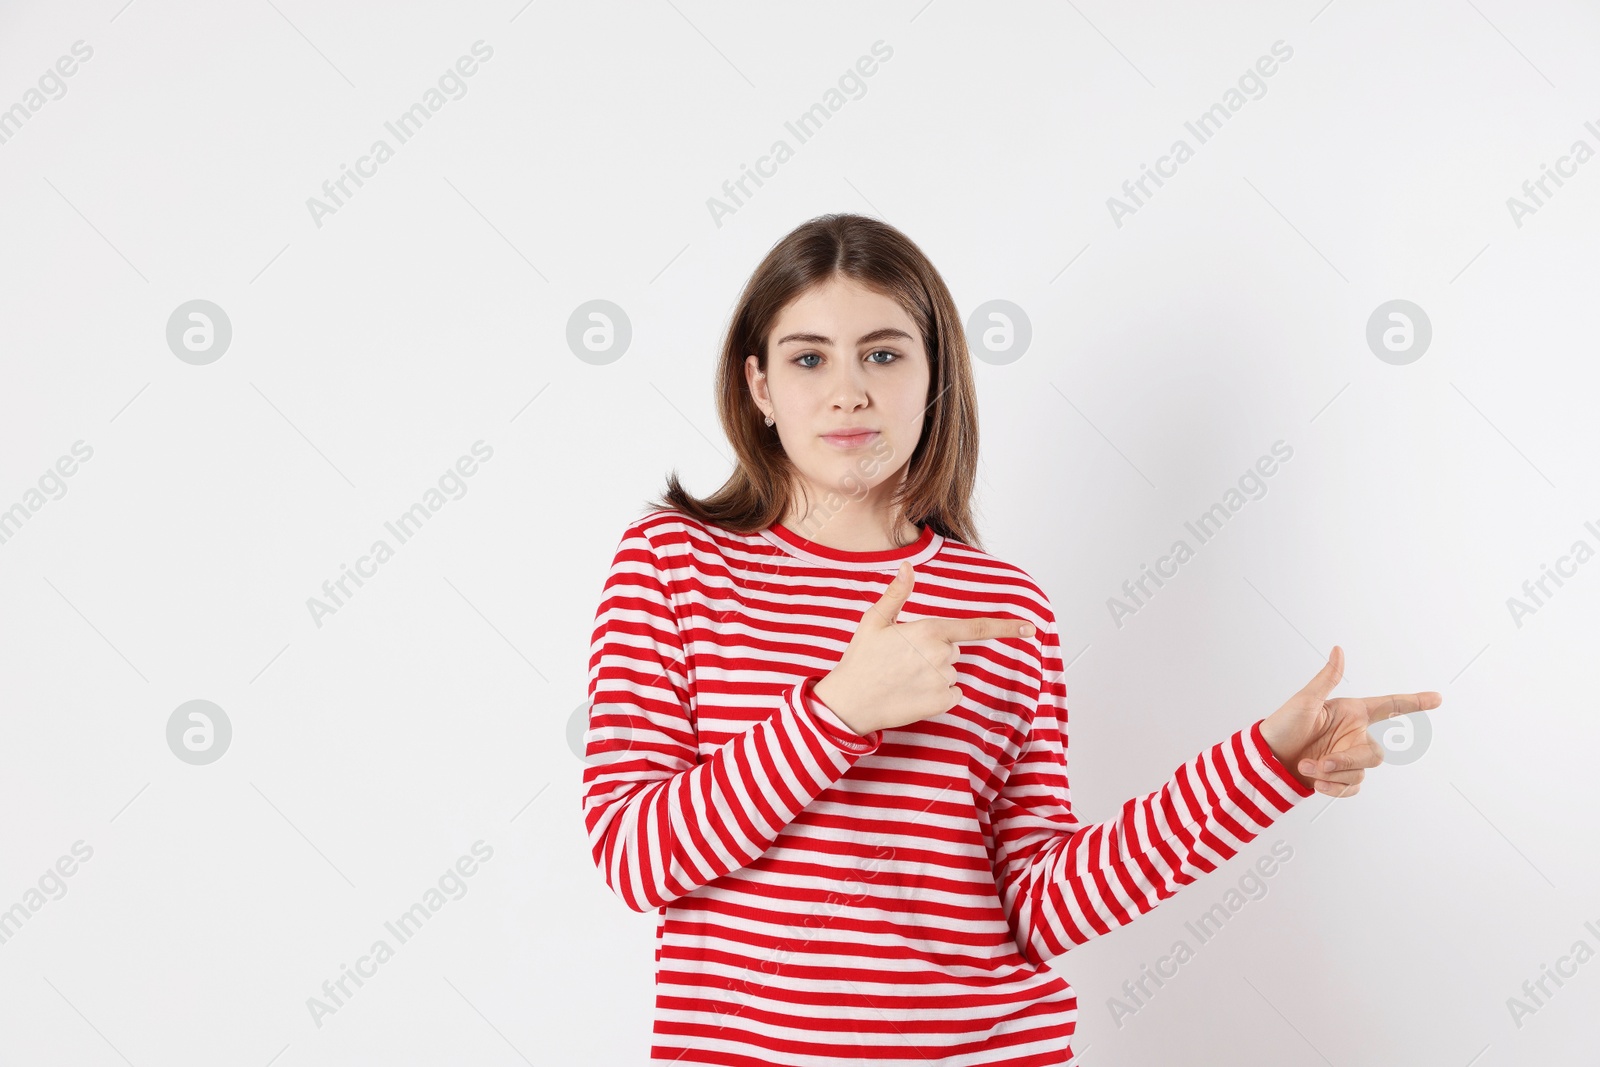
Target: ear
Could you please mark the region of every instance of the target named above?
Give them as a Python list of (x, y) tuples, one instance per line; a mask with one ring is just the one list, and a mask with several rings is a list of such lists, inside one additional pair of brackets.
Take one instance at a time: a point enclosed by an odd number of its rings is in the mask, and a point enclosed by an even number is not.
[(747, 356), (744, 365), (746, 381), (752, 395), (763, 405), (770, 405), (767, 380), (760, 370), (758, 357), (752, 354)]

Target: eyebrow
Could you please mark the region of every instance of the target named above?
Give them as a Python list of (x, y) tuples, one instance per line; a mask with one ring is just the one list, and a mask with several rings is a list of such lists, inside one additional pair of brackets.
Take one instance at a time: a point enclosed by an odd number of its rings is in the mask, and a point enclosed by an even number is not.
[[(907, 341), (914, 341), (913, 336), (901, 329), (890, 327), (884, 327), (866, 334), (858, 339), (857, 344), (862, 345), (890, 339), (903, 339)], [(776, 344), (781, 345), (793, 342), (830, 346), (834, 344), (832, 340), (822, 335), (802, 332), (789, 334), (779, 340)]]

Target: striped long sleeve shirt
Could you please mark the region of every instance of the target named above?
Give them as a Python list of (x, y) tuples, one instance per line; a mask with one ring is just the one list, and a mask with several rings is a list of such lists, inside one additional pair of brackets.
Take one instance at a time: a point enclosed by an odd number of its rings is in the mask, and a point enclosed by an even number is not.
[[(591, 646), (583, 815), (595, 863), (607, 884), (632, 910), (658, 912), (652, 1061), (744, 1067), (828, 1067), (865, 1062), (1023, 1067), (1071, 1064), (1078, 1005), (1073, 988), (1046, 964), (1074, 946), (1123, 926), (1229, 858), (1310, 792), (1273, 756), (1256, 721), (1188, 761), (1154, 792), (1127, 801), (1113, 819), (1085, 824), (1073, 810), (1068, 783), (1066, 691), (1057, 622), (1045, 595), (1023, 570), (925, 527), (915, 543), (882, 552), (843, 551), (815, 543), (780, 525), (743, 535), (660, 509), (627, 525), (603, 589)], [(932, 718), (859, 736), (814, 696), (812, 686), (837, 665), (863, 614), (882, 594), (903, 559), (915, 567), (914, 589), (897, 619), (1004, 616), (1033, 622), (1035, 635), (960, 644), (958, 705)]]

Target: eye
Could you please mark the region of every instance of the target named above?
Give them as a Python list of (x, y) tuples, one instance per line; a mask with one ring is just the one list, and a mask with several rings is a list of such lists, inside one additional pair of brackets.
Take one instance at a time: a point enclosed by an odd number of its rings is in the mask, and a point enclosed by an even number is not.
[[(868, 354), (868, 361), (880, 366), (887, 366), (900, 359), (900, 355), (890, 350), (875, 350)], [(813, 359), (820, 360), (824, 357), (817, 353), (807, 352), (796, 357), (790, 361), (807, 369), (815, 368), (818, 364), (814, 363), (802, 363), (801, 360)], [(878, 361), (870, 358), (880, 354), (890, 357), (886, 360)]]

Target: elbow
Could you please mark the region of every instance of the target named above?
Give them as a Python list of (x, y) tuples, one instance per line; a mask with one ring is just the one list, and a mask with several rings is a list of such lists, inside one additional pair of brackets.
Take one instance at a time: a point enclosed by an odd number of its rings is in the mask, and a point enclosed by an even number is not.
[(610, 857), (611, 862), (602, 867), (602, 874), (607, 885), (618, 898), (632, 911), (640, 914), (659, 910), (667, 901), (653, 885), (637, 885), (627, 872), (631, 869), (629, 852), (625, 848)]
[(1029, 886), (1022, 886), (1018, 891), (1007, 911), (1013, 939), (1022, 958), (1034, 968), (1043, 967), (1081, 942), (1074, 927), (1058, 922), (1064, 915), (1064, 902), (1053, 895), (1047, 887), (1034, 893)]
[(1018, 943), (1022, 957), (1033, 967), (1038, 968), (1045, 967), (1073, 946), (1071, 941), (1058, 949), (1052, 946), (1042, 943), (1036, 939), (1019, 939)]
[(608, 835), (603, 835), (594, 843), (592, 854), (594, 862), (608, 888), (631, 910), (638, 913), (649, 913), (658, 910), (675, 898), (653, 884), (639, 884), (630, 873), (636, 869), (633, 860), (633, 849), (628, 841), (614, 840)]
[(658, 911), (670, 902), (669, 898), (661, 894), (653, 888), (637, 888), (625, 883), (621, 884), (607, 871), (604, 879), (613, 892), (631, 911), (642, 914)]
[(658, 902), (653, 899), (645, 899), (623, 896), (622, 898), (629, 908), (636, 913), (645, 914), (658, 911), (665, 906), (665, 901)]
[(642, 913), (657, 911), (686, 892), (669, 873), (674, 861), (669, 849), (658, 855), (650, 842), (660, 837), (653, 829), (654, 823), (642, 814), (644, 796), (634, 795), (619, 803), (617, 798), (585, 797), (585, 822), (591, 846), (592, 859), (607, 886), (632, 911)]

